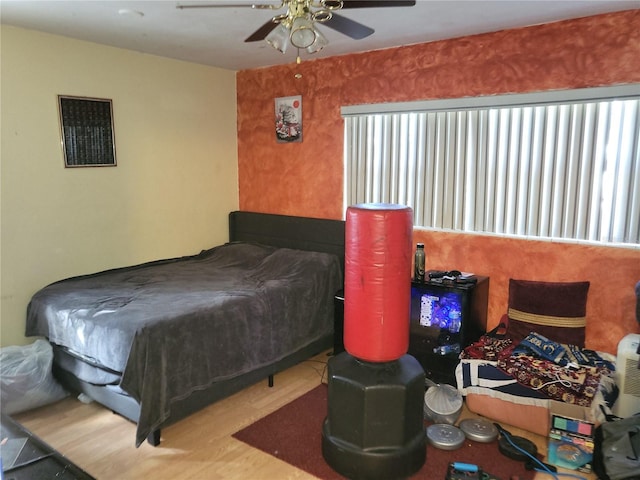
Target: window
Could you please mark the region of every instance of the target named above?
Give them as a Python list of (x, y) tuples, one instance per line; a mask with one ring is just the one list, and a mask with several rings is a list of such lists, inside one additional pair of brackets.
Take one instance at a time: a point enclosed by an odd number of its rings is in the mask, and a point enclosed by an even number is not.
[(439, 101), (345, 107), (341, 110), (345, 119), (345, 205), (369, 202), (396, 203), (412, 206), (414, 212), (414, 225), (438, 229), (540, 238), (566, 239), (613, 244), (640, 245), (640, 85)]

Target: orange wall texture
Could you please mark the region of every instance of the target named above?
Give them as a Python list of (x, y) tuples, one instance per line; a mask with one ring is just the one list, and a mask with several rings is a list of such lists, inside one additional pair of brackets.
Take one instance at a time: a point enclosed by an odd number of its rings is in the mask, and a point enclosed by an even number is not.
[[(337, 219), (342, 218), (343, 186), (343, 124), (340, 114), (341, 106), (351, 105), (582, 88), (619, 84), (640, 83), (640, 9), (449, 40), (316, 60), (303, 59), (303, 63), (237, 72), (238, 121), (239, 203), (242, 210)], [(556, 281), (590, 280), (591, 284), (587, 309), (587, 347), (615, 353), (618, 341), (628, 333), (640, 331), (635, 320), (634, 284), (640, 279), (640, 250), (543, 241), (511, 239), (482, 235), (457, 234), (415, 229), (413, 241), (424, 241), (427, 251), (427, 268), (473, 271), (490, 277), (489, 327), (495, 326), (507, 307), (509, 278)], [(274, 98), (302, 94), (303, 143), (280, 144), (276, 142), (274, 126)]]

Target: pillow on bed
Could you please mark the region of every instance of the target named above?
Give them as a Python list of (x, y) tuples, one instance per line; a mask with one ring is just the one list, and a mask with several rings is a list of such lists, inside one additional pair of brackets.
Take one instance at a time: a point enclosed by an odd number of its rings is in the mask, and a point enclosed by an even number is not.
[(586, 281), (578, 282), (544, 282), (510, 279), (509, 283), (508, 320), (508, 329), (509, 335), (515, 342), (519, 342), (531, 332), (536, 332), (559, 343), (575, 345), (584, 348), (585, 336), (587, 295), (590, 283)]

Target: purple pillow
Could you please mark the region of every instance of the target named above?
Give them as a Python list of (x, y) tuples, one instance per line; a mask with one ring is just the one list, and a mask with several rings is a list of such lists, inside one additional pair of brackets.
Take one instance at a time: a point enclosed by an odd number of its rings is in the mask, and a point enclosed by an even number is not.
[(508, 316), (509, 322), (508, 331), (509, 335), (515, 342), (519, 342), (531, 332), (536, 332), (558, 343), (575, 345), (584, 349), (585, 339), (587, 293), (591, 283), (587, 281), (577, 282), (549, 282), (531, 281), (510, 279), (509, 284)]

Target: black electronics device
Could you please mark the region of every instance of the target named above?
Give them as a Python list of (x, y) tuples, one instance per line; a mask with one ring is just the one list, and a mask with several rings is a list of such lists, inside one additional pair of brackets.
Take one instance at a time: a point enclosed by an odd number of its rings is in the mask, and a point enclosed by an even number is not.
[(425, 276), (429, 280), (422, 282), (411, 281), (411, 293), (409, 354), (415, 357), (423, 367), (426, 377), (436, 383), (456, 385), (455, 369), (458, 364), (460, 351), (473, 342), (486, 332), (488, 304), (489, 278), (485, 276), (473, 275), (475, 282), (462, 284), (453, 282), (445, 283), (431, 277), (432, 271), (428, 271)]
[(431, 279), (438, 278), (451, 277), (453, 278), (461, 276), (461, 272), (457, 270), (453, 270), (449, 271), (430, 271), (427, 276)]
[(473, 284), (477, 283), (478, 279), (473, 275), (470, 276), (466, 274), (464, 276), (459, 270), (441, 271), (435, 271), (433, 270), (428, 272), (428, 276), (427, 281), (429, 282), (447, 284)]

